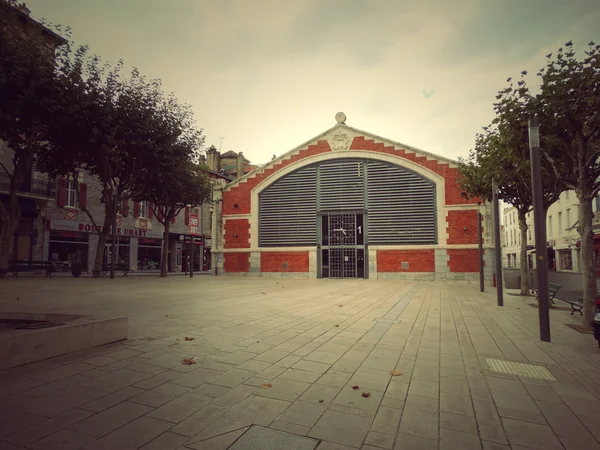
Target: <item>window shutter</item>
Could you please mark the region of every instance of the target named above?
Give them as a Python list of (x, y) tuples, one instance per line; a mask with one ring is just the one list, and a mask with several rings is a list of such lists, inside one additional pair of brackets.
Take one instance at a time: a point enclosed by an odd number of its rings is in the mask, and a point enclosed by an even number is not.
[(65, 206), (66, 202), (66, 181), (64, 178), (60, 177), (57, 182), (58, 189), (57, 190), (57, 205), (59, 208), (63, 208)]
[(147, 202), (147, 207), (148, 211), (147, 215), (149, 220), (153, 220), (154, 216), (153, 209), (154, 204), (151, 202)]
[(86, 209), (87, 207), (87, 185), (84, 183), (80, 183), (79, 186), (79, 204), (81, 209)]
[(129, 203), (127, 199), (123, 199), (122, 202), (121, 213), (123, 217), (128, 217), (129, 211)]
[(185, 225), (188, 226), (189, 226), (190, 220), (190, 207), (186, 206), (185, 211)]
[(140, 214), (140, 203), (138, 202), (134, 202), (134, 218), (139, 218)]

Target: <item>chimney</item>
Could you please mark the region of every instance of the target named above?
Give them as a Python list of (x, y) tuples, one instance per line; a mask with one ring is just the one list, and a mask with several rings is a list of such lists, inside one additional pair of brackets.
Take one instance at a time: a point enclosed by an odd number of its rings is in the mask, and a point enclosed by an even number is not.
[(242, 152), (238, 152), (237, 157), (236, 166), (237, 170), (236, 173), (236, 177), (239, 178), (243, 176), (244, 174), (244, 165), (245, 167), (244, 161), (244, 157)]
[(206, 165), (206, 156), (202, 154), (200, 155), (199, 156), (199, 164), (202, 165)]
[(24, 2), (20, 4), (15, 5), (17, 6), (15, 7), (21, 12), (27, 16), (30, 16), (30, 12), (31, 12)]
[(212, 171), (217, 172), (219, 171), (219, 153), (214, 146), (212, 146), (206, 151), (207, 163), (208, 169)]

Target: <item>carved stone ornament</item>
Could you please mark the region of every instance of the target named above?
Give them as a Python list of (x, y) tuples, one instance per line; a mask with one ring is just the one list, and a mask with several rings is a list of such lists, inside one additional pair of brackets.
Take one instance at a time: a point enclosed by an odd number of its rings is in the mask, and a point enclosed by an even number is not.
[(333, 151), (340, 151), (349, 150), (351, 139), (346, 133), (340, 133), (335, 134), (333, 138), (330, 142), (330, 146)]

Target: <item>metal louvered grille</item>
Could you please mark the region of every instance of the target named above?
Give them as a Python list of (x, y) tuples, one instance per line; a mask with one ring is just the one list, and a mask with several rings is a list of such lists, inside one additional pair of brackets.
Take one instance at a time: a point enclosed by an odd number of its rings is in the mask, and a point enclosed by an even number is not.
[(364, 162), (360, 160), (346, 159), (338, 159), (325, 162), (320, 165), (320, 204), (321, 210), (362, 210), (365, 208), (364, 203)]
[(369, 244), (432, 244), (436, 242), (435, 185), (421, 176), (401, 167), (374, 161), (368, 161), (368, 235)]
[(288, 246), (315, 246), (317, 229), (317, 195), (316, 190), (317, 182), (316, 175), (317, 171), (316, 166), (310, 166), (298, 170), (278, 180), (262, 192), (259, 199), (260, 208), (259, 219), (259, 245), (265, 247)]
[(317, 246), (317, 211), (326, 214), (347, 211), (364, 212), (367, 221), (365, 244), (378, 245), (419, 244), (433, 244), (437, 243), (436, 228), (436, 197), (435, 184), (422, 176), (400, 166), (372, 160), (346, 159), (336, 159), (302, 168), (279, 179), (259, 194), (259, 245), (263, 247), (292, 246)]

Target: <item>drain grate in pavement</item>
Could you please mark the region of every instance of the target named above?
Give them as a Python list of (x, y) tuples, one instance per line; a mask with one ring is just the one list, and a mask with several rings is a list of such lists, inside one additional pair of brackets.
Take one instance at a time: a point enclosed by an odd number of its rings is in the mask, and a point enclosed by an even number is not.
[(314, 439), (253, 425), (250, 429), (237, 440), (228, 450), (278, 450), (282, 449), (291, 450), (314, 450), (319, 441)]
[(510, 374), (551, 381), (557, 381), (557, 380), (546, 367), (537, 365), (514, 362), (485, 358), (492, 371), (501, 373)]

